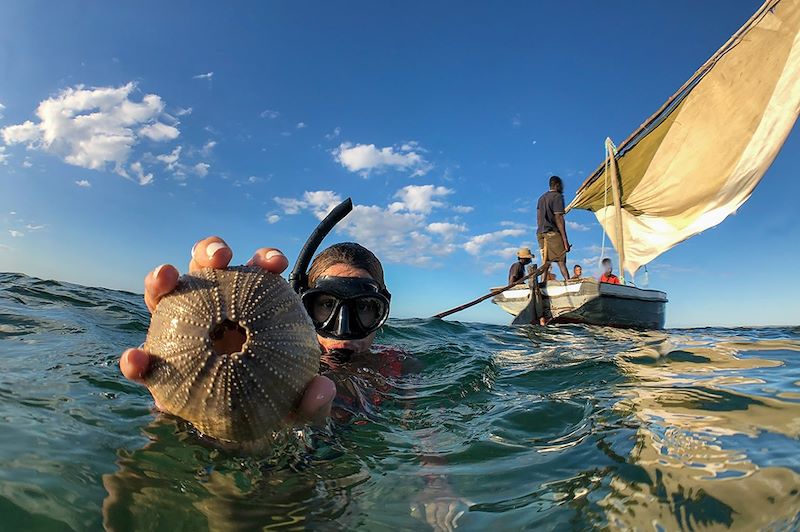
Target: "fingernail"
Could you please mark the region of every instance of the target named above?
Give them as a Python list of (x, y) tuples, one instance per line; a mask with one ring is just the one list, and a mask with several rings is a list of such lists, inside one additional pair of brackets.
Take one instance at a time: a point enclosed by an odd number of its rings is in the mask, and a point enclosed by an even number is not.
[(153, 271), (152, 276), (154, 280), (158, 278), (159, 273), (164, 266), (166, 265), (164, 264), (163, 264), (159, 266)]
[(215, 242), (210, 244), (206, 248), (206, 253), (209, 259), (212, 259), (216, 252), (220, 250), (229, 247), (223, 243), (219, 242)]
[(268, 261), (273, 258), (276, 257), (285, 255), (283, 253), (277, 250), (269, 250), (265, 255), (265, 260)]

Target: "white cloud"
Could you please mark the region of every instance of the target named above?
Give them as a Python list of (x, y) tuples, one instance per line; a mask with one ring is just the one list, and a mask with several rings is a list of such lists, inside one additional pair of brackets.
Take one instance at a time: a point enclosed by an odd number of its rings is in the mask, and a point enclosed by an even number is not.
[(14, 238), (19, 238), (24, 236), (24, 233), (19, 231), (13, 230), (8, 230), (9, 234)]
[(25, 228), (29, 231), (38, 231), (43, 229), (47, 226), (42, 224), (38, 225), (31, 224), (27, 224)]
[(401, 200), (389, 206), (395, 210), (406, 210), (414, 212), (419, 212), (429, 214), (434, 207), (441, 207), (446, 204), (433, 198), (442, 197), (452, 194), (454, 190), (441, 186), (430, 185), (409, 185), (396, 192), (395, 197)]
[(470, 206), (458, 205), (452, 207), (452, 209), (456, 212), (465, 214), (474, 211), (474, 207)]
[(406, 143), (398, 149), (391, 147), (378, 148), (373, 144), (359, 144), (343, 143), (332, 152), (336, 161), (352, 172), (356, 172), (365, 177), (369, 176), (371, 172), (380, 172), (390, 168), (411, 172), (411, 176), (421, 176), (428, 172), (432, 167), (418, 152), (423, 151), (414, 143)]
[(201, 154), (204, 156), (209, 156), (214, 147), (217, 145), (217, 142), (213, 140), (209, 140), (203, 147), (201, 150)]
[[(410, 264), (420, 266), (433, 264), (437, 257), (446, 256), (458, 248), (451, 240), (466, 227), (446, 222), (428, 221), (428, 212), (410, 211), (400, 201), (385, 207), (374, 205), (355, 205), (352, 212), (336, 226), (338, 232), (374, 251), (379, 257), (390, 262)], [(299, 198), (286, 198), (276, 197), (275, 200), (286, 215), (311, 212), (320, 220), (343, 199), (339, 194), (332, 191), (314, 191), (305, 193)]]
[(138, 161), (131, 164), (131, 169), (134, 173), (138, 180), (139, 184), (143, 186), (151, 184), (153, 181), (153, 173), (145, 173), (141, 162)]
[(498, 231), (476, 235), (469, 239), (463, 246), (466, 252), (472, 255), (479, 255), (483, 247), (487, 244), (501, 240), (506, 237), (517, 236), (522, 236), (526, 231), (522, 229), (504, 229)]
[(212, 72), (214, 71), (210, 72), (193, 76), (193, 79), (202, 79), (209, 80), (209, 81), (213, 78), (214, 72)]
[(307, 127), (307, 125), (303, 122), (299, 122), (296, 124), (296, 128), (298, 129), (302, 129)]
[(6, 107), (1, 102), (0, 104), (0, 119), (2, 119), (4, 117), (3, 112), (4, 111)]
[(180, 155), (182, 150), (182, 146), (177, 146), (171, 153), (167, 154), (163, 154), (156, 157), (156, 159), (162, 162), (166, 165), (167, 169), (171, 171), (175, 171), (178, 167)]
[(4, 146), (0, 146), (0, 164), (5, 165), (7, 164), (7, 161), (10, 156), (10, 155), (6, 153), (6, 147)]
[(494, 263), (490, 263), (485, 266), (483, 270), (484, 274), (491, 275), (503, 270), (510, 266), (506, 263), (500, 262), (496, 262)]
[(187, 107), (189, 108), (179, 108), (175, 111), (175, 115), (180, 116), (189, 115), (193, 112), (193, 108), (191, 107)]
[(517, 112), (512, 118), (511, 122), (513, 127), (517, 128), (521, 126), (522, 124), (521, 115)]
[(164, 124), (160, 122), (146, 125), (139, 130), (139, 134), (152, 140), (158, 142), (173, 140), (179, 136), (179, 130), (172, 126)]
[(450, 240), (460, 233), (466, 231), (467, 227), (463, 224), (456, 224), (448, 222), (435, 222), (428, 224), (427, 229), (428, 232), (441, 235), (443, 239)]
[(260, 117), (263, 118), (271, 119), (275, 119), (280, 116), (279, 112), (274, 110), (266, 109), (260, 113)]
[(81, 179), (83, 180), (79, 180), (75, 181), (75, 184), (80, 187), (85, 188), (89, 188), (91, 187), (91, 183), (87, 180), (85, 179)]
[(129, 177), (125, 166), (134, 147), (143, 136), (156, 141), (168, 140), (179, 135), (178, 129), (158, 121), (164, 111), (164, 103), (158, 95), (146, 93), (138, 103), (130, 98), (137, 86), (132, 82), (119, 87), (100, 87), (87, 89), (80, 85), (63, 90), (55, 96), (40, 102), (36, 112), (39, 123), (29, 121), (1, 129), (4, 141), (8, 144), (26, 144), (29, 149), (39, 149), (59, 156), (68, 164), (95, 170), (104, 170), (111, 164), (115, 172), (124, 177)]
[(567, 220), (566, 223), (567, 228), (573, 230), (582, 232), (587, 231), (588, 231), (592, 228), (590, 226), (576, 222)]
[[(23, 161), (22, 166), (25, 168), (31, 168), (33, 165), (33, 163), (27, 158)], [(0, 151), (2, 151), (2, 148), (0, 148)]]
[(325, 134), (325, 137), (327, 140), (331, 140), (340, 136), (341, 132), (341, 128), (337, 126), (334, 129), (331, 133)]
[(288, 131), (283, 131), (285, 132), (281, 132), (281, 136), (288, 137), (292, 135), (292, 133)]
[(201, 162), (194, 165), (193, 170), (196, 174), (202, 177), (205, 177), (208, 173), (208, 171), (210, 167), (210, 165), (204, 162)]
[(279, 221), (281, 218), (280, 216), (276, 214), (272, 214), (272, 215), (267, 216), (267, 222), (271, 224), (273, 224)]

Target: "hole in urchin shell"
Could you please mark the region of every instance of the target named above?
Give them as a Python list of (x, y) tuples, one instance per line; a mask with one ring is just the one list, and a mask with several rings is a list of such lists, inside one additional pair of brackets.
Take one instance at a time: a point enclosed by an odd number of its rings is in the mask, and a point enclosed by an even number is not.
[(223, 355), (228, 355), (241, 352), (248, 337), (248, 331), (239, 324), (230, 320), (226, 319), (216, 326), (210, 333), (210, 337), (214, 351), (218, 354)]

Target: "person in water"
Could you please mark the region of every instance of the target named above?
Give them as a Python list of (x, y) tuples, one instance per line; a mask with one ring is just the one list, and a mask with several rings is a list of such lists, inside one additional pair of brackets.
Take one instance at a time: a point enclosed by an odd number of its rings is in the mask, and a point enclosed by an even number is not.
[(540, 197), (537, 204), (537, 239), (541, 251), (544, 270), (543, 279), (549, 279), (550, 266), (553, 261), (557, 263), (565, 281), (569, 279), (569, 275), (566, 263), (567, 254), (571, 248), (568, 238), (564, 219), (565, 207), (563, 192), (563, 182), (559, 176), (551, 176), (549, 180), (549, 190)]
[[(382, 264), (372, 252), (356, 243), (340, 243), (327, 248), (314, 259), (308, 271), (308, 289), (301, 291), (301, 299), (315, 326), (322, 353), (322, 367), (330, 369), (351, 359), (361, 362), (379, 358), (380, 375), (397, 377), (402, 371), (402, 359), (397, 351), (386, 349), (377, 357), (360, 357), (372, 349), (377, 331), (388, 317), (390, 296), (385, 284)], [(438, 530), (451, 530), (457, 520), (465, 511), (465, 501), (453, 495), (445, 475), (430, 475), (412, 507), (412, 514)], [(328, 376), (318, 375), (308, 384), (295, 414), (300, 419), (319, 421), (331, 416), (333, 402), (337, 395), (337, 386)], [(226, 269), (234, 253), (221, 238), (215, 236), (198, 241), (192, 249), (189, 272), (206, 268)], [(166, 264), (156, 268), (145, 277), (145, 303), (152, 313), (160, 300), (176, 287), (180, 273), (174, 266)], [(120, 366), (125, 378), (142, 383), (149, 366), (149, 354), (140, 348), (127, 349), (121, 356)], [(278, 275), (288, 268), (289, 261), (282, 252), (273, 248), (260, 248), (247, 263)], [(339, 394), (342, 408), (336, 410), (351, 411), (356, 399), (367, 394), (367, 401), (379, 404), (381, 390), (376, 386), (372, 393), (351, 392), (352, 380), (343, 379), (332, 371), (327, 371), (342, 387)], [(421, 448), (420, 462), (423, 467), (441, 465), (436, 455)]]
[(582, 277), (582, 266), (578, 264), (575, 264), (573, 268), (573, 274), (571, 278), (572, 279), (574, 280), (579, 279)]
[(613, 267), (612, 262), (610, 258), (604, 258), (601, 262), (603, 272), (600, 278), (600, 282), (605, 283), (616, 284), (620, 284), (620, 280), (613, 272)]
[[(344, 360), (357, 353), (367, 353), (372, 346), (377, 331), (388, 317), (390, 296), (385, 285), (381, 263), (371, 251), (355, 243), (342, 243), (330, 247), (318, 255), (309, 269), (309, 288), (302, 293), (301, 298), (314, 323), (324, 358), (334, 362)], [(318, 375), (309, 383), (297, 410), (298, 417), (319, 421), (330, 415), (332, 402), (336, 395), (336, 387), (331, 379)], [(233, 258), (233, 252), (221, 238), (214, 236), (198, 241), (192, 249), (189, 271), (193, 272), (205, 268), (225, 269)], [(176, 287), (179, 276), (178, 269), (166, 263), (156, 268), (145, 277), (145, 303), (152, 313), (159, 301)], [(142, 348), (127, 349), (121, 356), (120, 365), (123, 374), (129, 379), (142, 383), (149, 366), (149, 355)], [(259, 267), (272, 273), (280, 274), (288, 267), (289, 261), (282, 252), (273, 248), (258, 249), (246, 265)]]
[(523, 279), (525, 275), (525, 266), (532, 262), (532, 255), (530, 249), (526, 247), (520, 247), (517, 253), (518, 261), (513, 264), (510, 268), (508, 276), (508, 285), (517, 283)]

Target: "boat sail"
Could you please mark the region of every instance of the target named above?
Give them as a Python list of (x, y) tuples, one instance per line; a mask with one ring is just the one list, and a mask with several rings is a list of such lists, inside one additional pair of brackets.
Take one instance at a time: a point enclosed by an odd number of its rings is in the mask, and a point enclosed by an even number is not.
[[(768, 0), (665, 104), (618, 147), (606, 139), (606, 160), (581, 186), (567, 209), (585, 209), (594, 213), (620, 255), (621, 269), (634, 275), (639, 268), (686, 239), (722, 222), (748, 199), (782, 147), (800, 113), (800, 0)], [(604, 283), (585, 278), (561, 282), (551, 281), (540, 287), (532, 277), (529, 284), (494, 290), (493, 302), (514, 316), (513, 324), (578, 322), (590, 324), (655, 329), (664, 328), (667, 297), (664, 292)]]
[(768, 0), (739, 31), (702, 66), (661, 108), (615, 149), (607, 142), (608, 159), (581, 186), (567, 208), (593, 211), (620, 255), (621, 266), (633, 275), (637, 270), (677, 244), (720, 223), (747, 201), (782, 147), (800, 112), (800, 0)]

